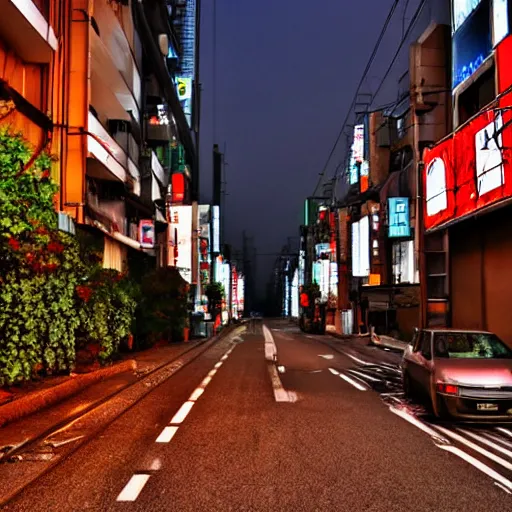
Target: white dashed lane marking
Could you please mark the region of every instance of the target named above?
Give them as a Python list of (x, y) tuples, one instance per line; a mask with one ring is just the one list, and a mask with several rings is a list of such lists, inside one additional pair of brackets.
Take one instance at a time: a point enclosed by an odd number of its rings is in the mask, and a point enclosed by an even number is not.
[[(178, 431), (179, 427), (183, 422), (191, 411), (194, 405), (204, 392), (206, 387), (211, 381), (213, 377), (235, 347), (234, 344), (221, 358), (220, 360), (208, 374), (197, 388), (193, 392), (188, 400), (182, 404), (171, 420), (169, 425), (165, 427), (155, 441), (157, 443), (169, 443), (174, 437)], [(132, 502), (136, 501), (139, 495), (150, 478), (149, 474), (136, 473), (132, 476), (121, 492), (117, 497), (116, 501), (121, 502)], [(151, 466), (151, 471), (157, 471), (161, 469), (161, 463), (159, 459), (155, 459)]]
[(118, 502), (132, 502), (136, 500), (149, 479), (151, 475), (145, 474), (134, 474), (131, 478), (118, 496), (117, 499)]

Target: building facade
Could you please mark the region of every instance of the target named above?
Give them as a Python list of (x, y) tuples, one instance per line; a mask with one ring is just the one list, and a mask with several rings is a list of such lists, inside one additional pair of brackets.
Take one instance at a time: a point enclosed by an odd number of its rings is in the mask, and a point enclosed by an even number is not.
[(424, 257), (424, 313), (426, 324), (490, 330), (512, 343), (512, 328), (507, 320), (508, 303), (512, 297), (512, 275), (508, 263), (512, 253), (512, 243), (508, 235), (512, 220), (512, 170), (510, 166), (512, 86), (512, 38), (510, 34), (512, 6), (510, 1), (482, 0), (478, 2), (452, 2), (452, 80), (450, 87), (453, 100), (452, 133), (436, 144), (425, 150), (422, 176), (425, 236)]
[(0, 21), (0, 89), (1, 122), (22, 133), (37, 153), (45, 149), (57, 157), (51, 177), (61, 186), (55, 205), (62, 217), (62, 226), (77, 226), (102, 253), (104, 267), (124, 271), (134, 262), (150, 256), (153, 265), (168, 264), (169, 231), (167, 206), (171, 201), (178, 204), (189, 203), (198, 195), (196, 141), (198, 137), (196, 81), (196, 1), (165, 0), (137, 2), (130, 0), (24, 0), (20, 2), (7, 2), (8, 15)]

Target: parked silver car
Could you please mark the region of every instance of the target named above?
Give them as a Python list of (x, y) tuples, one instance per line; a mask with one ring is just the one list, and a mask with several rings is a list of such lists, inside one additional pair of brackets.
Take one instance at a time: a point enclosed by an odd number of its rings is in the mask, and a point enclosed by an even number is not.
[(421, 396), (431, 402), (434, 413), (440, 417), (448, 416), (462, 420), (479, 421), (512, 421), (512, 350), (493, 333), (487, 332), (445, 329), (425, 329), (417, 330), (413, 339), (404, 352), (402, 363), (402, 374), (404, 390), (407, 396)]

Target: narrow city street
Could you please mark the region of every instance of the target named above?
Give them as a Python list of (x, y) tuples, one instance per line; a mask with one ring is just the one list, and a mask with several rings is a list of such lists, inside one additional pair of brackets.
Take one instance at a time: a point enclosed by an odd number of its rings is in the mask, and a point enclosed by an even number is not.
[[(421, 406), (406, 403), (401, 394), (399, 354), (366, 345), (362, 339), (339, 340), (329, 336), (307, 336), (287, 321), (254, 322), (219, 341), (113, 421), (107, 428), (54, 466), (4, 506), (7, 511), (135, 510), (140, 511), (275, 510), (398, 511), (402, 510), (471, 511), (507, 510), (510, 506), (512, 487), (512, 427), (477, 427), (436, 424)], [(277, 348), (275, 364), (265, 358)], [(13, 468), (39, 462), (23, 461), (9, 466)]]

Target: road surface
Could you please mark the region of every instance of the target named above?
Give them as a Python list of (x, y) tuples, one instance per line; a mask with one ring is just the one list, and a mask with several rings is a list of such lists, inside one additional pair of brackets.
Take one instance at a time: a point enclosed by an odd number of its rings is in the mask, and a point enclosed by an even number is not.
[[(249, 328), (238, 337), (220, 342), (142, 399), (107, 428), (21, 492), (4, 509), (10, 511), (246, 511), (483, 511), (512, 509), (512, 428), (479, 428), (435, 423), (422, 406), (407, 403), (401, 395), (399, 354), (365, 346), (360, 340), (342, 341), (326, 336), (306, 336), (287, 321), (271, 321)], [(273, 349), (277, 351), (276, 365), (267, 361)]]

